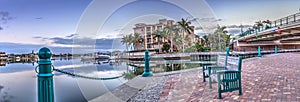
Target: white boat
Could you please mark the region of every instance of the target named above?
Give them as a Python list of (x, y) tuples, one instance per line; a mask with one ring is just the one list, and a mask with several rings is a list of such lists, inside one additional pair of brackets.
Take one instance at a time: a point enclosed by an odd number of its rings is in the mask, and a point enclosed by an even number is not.
[(97, 58), (94, 59), (110, 59), (110, 56), (108, 55), (98, 55)]
[(21, 61), (21, 58), (18, 56), (16, 58), (15, 56), (16, 59), (14, 60), (18, 62)]

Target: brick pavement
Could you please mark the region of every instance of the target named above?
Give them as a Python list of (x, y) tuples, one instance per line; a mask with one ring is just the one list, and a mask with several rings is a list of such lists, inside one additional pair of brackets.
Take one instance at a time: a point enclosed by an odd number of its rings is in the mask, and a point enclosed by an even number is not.
[(243, 95), (241, 96), (238, 95), (238, 91), (222, 93), (222, 99), (217, 99), (217, 84), (213, 84), (213, 89), (208, 89), (208, 82), (202, 82), (202, 75), (199, 70), (198, 72), (192, 72), (184, 73), (174, 76), (169, 77), (164, 87), (163, 92), (160, 97), (160, 102), (187, 102), (210, 101), (263, 101), (280, 102), (285, 101), (300, 102), (300, 66), (297, 64), (300, 64), (300, 54), (286, 53), (281, 53), (281, 54), (260, 58), (255, 60), (247, 61), (243, 62), (242, 69), (242, 87)]

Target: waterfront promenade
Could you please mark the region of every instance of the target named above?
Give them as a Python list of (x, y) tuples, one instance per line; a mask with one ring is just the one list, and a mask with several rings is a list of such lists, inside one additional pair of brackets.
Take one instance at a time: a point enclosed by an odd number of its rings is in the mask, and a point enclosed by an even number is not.
[(217, 84), (213, 84), (213, 88), (211, 89), (208, 88), (208, 82), (202, 82), (202, 77), (201, 68), (190, 69), (178, 71), (161, 73), (154, 74), (154, 77), (143, 77), (139, 76), (119, 87), (115, 90), (111, 92), (99, 97), (92, 100), (92, 102), (104, 101), (112, 101), (121, 102), (125, 101), (134, 102), (199, 102), (215, 101), (217, 102), (230, 101), (239, 101), (243, 102), (250, 101), (288, 102), (300, 102), (300, 68), (298, 59), (300, 59), (300, 53), (296, 53), (282, 53), (276, 54), (266, 55), (261, 58), (257, 57), (243, 60), (242, 71), (242, 89), (243, 95), (241, 96), (238, 95), (238, 91), (222, 93), (222, 99), (217, 99)]
[(166, 82), (159, 100), (161, 102), (187, 102), (210, 101), (263, 101), (278, 102), (287, 101), (300, 102), (300, 67), (299, 65), (300, 53), (283, 53), (276, 55), (268, 55), (261, 58), (256, 58), (252, 60), (244, 60), (242, 67), (242, 89), (243, 95), (241, 96), (238, 95), (238, 91), (223, 93), (222, 94), (223, 99), (217, 99), (217, 86), (215, 83), (212, 90), (208, 88), (208, 82), (202, 82), (202, 75), (197, 72), (182, 73), (181, 75), (173, 76), (169, 77)]

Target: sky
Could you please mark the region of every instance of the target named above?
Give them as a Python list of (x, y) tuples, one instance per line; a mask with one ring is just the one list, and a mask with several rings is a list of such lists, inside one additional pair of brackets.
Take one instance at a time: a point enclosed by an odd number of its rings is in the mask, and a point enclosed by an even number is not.
[[(72, 44), (72, 38), (76, 37), (76, 33), (83, 14), (87, 12), (87, 8), (90, 7), (91, 3), (95, 3), (95, 1), (89, 0), (0, 0), (0, 12), (8, 12), (12, 19), (6, 22), (0, 21), (0, 43), (42, 44), (43, 45), (51, 46), (74, 47)], [(94, 18), (99, 17), (109, 16), (100, 29), (99, 27), (96, 35), (86, 37), (86, 39), (104, 39), (120, 38), (124, 34), (128, 34), (133, 32), (132, 29), (136, 23), (142, 23), (153, 24), (158, 23), (158, 19), (165, 18), (171, 19), (177, 21), (182, 18), (189, 18), (189, 20), (197, 19), (196, 17), (192, 17), (185, 9), (176, 5), (166, 2), (158, 0), (143, 0), (127, 4), (118, 8), (110, 15), (104, 12), (111, 7), (116, 6), (116, 2), (125, 2), (122, 0), (98, 0), (108, 5), (97, 6), (94, 10), (96, 13)], [(205, 0), (217, 20), (219, 25), (224, 26), (233, 26), (228, 30), (232, 33), (239, 33), (239, 28), (233, 27), (236, 25), (253, 25), (255, 21), (262, 20), (274, 20), (299, 12), (300, 6), (300, 0)], [(199, 27), (201, 25), (191, 22), (194, 26)], [(201, 29), (195, 32), (201, 34)], [(86, 28), (93, 28), (90, 26), (86, 26)], [(98, 21), (93, 22), (98, 24)]]

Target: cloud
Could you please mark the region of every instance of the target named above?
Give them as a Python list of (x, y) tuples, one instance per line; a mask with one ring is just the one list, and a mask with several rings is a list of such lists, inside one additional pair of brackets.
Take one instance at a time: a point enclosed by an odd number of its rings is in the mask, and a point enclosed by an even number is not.
[(36, 17), (38, 18), (34, 18), (40, 20), (44, 18), (42, 17)]
[[(116, 46), (120, 46), (117, 44), (121, 44), (121, 39), (119, 38), (103, 38), (99, 39), (87, 38), (73, 38), (78, 34), (73, 34), (63, 37), (54, 37), (50, 38), (38, 36), (33, 37), (33, 38), (40, 39), (43, 41), (50, 42), (54, 46), (62, 46), (69, 47), (67, 46), (80, 47), (84, 47), (88, 48), (92, 46), (93, 46), (97, 49), (111, 49), (113, 45), (113, 43), (118, 45)], [(118, 43), (115, 43), (116, 42)]]
[(229, 34), (234, 34), (234, 35), (242, 33), (241, 32), (241, 30), (239, 29), (229, 29), (227, 30)]
[(197, 21), (195, 20), (201, 21), (210, 22), (214, 22), (223, 21), (223, 19), (218, 19), (212, 17), (208, 18), (199, 18), (201, 19), (197, 18), (192, 19), (194, 20)]
[(33, 38), (40, 39), (44, 37), (39, 36), (34, 36), (36, 37), (31, 37)]
[(195, 30), (202, 30), (204, 28), (200, 27), (195, 27)]
[(77, 34), (72, 34), (65, 37), (69, 38), (78, 36), (78, 34)]
[[(227, 25), (226, 28), (240, 28), (240, 25)], [(253, 26), (254, 25), (243, 25), (243, 28), (249, 28)]]
[(72, 45), (73, 43), (73, 39), (66, 38), (54, 37), (55, 38), (50, 38), (48, 39), (52, 41), (52, 43), (57, 44), (61, 44)]

